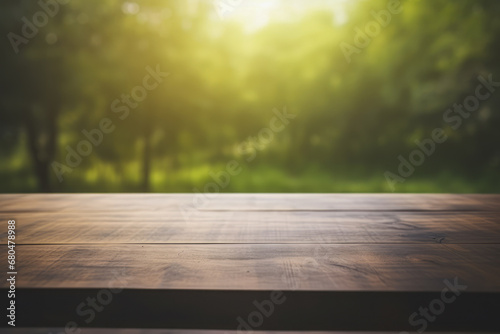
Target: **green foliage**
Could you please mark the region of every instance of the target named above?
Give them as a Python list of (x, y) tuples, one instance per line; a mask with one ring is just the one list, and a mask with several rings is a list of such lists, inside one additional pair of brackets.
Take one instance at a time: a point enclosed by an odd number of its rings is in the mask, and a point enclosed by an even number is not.
[[(316, 5), (319, 1), (303, 1), (298, 12), (287, 1), (270, 1), (276, 6), (252, 17), (246, 11), (261, 1), (244, 1), (224, 18), (218, 16), (214, 1), (144, 0), (135, 2), (122, 0), (76, 1), (58, 5), (57, 13), (26, 42), (13, 47), (8, 35), (11, 31), (22, 37), (23, 15), (29, 20), (41, 9), (38, 1), (5, 1), (0, 4), (2, 62), (0, 120), (0, 192), (58, 191), (133, 191), (190, 192), (210, 182), (210, 172), (218, 172), (233, 158), (242, 163), (243, 169), (222, 192), (390, 192), (383, 171), (397, 172), (399, 155), (406, 156), (417, 147), (414, 141), (429, 138), (434, 128), (443, 127), (449, 137), (396, 191), (421, 192), (498, 192), (500, 159), (500, 91), (494, 93), (455, 131), (442, 121), (446, 110), (475, 92), (478, 75), (500, 81), (499, 53), (500, 45), (500, 2), (493, 0), (402, 0), (401, 12), (393, 15), (365, 47), (356, 46), (357, 29), (365, 31), (377, 12), (387, 10), (390, 0), (331, 1), (332, 7)], [(67, 147), (76, 150), (80, 141), (89, 139), (81, 132), (99, 129), (103, 119), (111, 120), (113, 128), (74, 168), (67, 164)], [(144, 84), (145, 76), (155, 69), (170, 73), (134, 107), (127, 105), (122, 98)], [(285, 107), (296, 116), (264, 146), (258, 134), (270, 126), (274, 110)], [(246, 162), (243, 145), (255, 145), (256, 159)], [(54, 160), (68, 168), (60, 181), (53, 169)], [(345, 42), (358, 50), (346, 58), (341, 44)], [(344, 9), (345, 22), (339, 19), (339, 7)], [(266, 15), (270, 21), (255, 26)]]

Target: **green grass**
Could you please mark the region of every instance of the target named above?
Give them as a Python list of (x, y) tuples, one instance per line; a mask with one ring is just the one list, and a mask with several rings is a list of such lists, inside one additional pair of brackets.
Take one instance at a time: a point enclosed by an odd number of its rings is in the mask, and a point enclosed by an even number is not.
[[(260, 166), (255, 168), (248, 168), (236, 176), (232, 177), (229, 185), (221, 191), (226, 192), (347, 192), (364, 193), (385, 192), (392, 192), (381, 170), (371, 173), (351, 172), (347, 171), (335, 172), (313, 168), (297, 173), (291, 173), (275, 168)], [(484, 175), (478, 179), (469, 179), (463, 176), (443, 172), (436, 175), (420, 176), (416, 175), (409, 178), (404, 182), (396, 185), (395, 192), (410, 193), (493, 193), (500, 191), (500, 184), (497, 175)], [(206, 183), (212, 182), (212, 178), (205, 178), (204, 184), (197, 184), (197, 188), (201, 191)]]
[[(328, 169), (321, 165), (310, 164), (303, 168), (296, 166), (287, 166), (283, 167), (254, 161), (243, 165), (240, 173), (232, 176), (227, 186), (218, 188), (219, 192), (272, 192), (367, 193), (392, 192), (384, 176), (384, 170), (376, 169), (371, 166), (359, 165), (346, 167), (336, 166)], [(55, 192), (141, 192), (141, 167), (139, 162), (129, 162), (120, 166), (94, 159), (76, 168), (70, 173), (65, 174), (63, 183), (59, 183), (56, 177), (52, 174), (52, 182)], [(395, 192), (406, 193), (500, 193), (500, 174), (494, 168), (467, 176), (455, 170), (440, 170), (432, 166), (426, 169), (416, 169), (415, 173), (404, 182), (396, 185)], [(206, 162), (208, 158), (202, 155), (187, 155), (178, 163), (183, 167), (175, 168), (170, 159), (155, 160), (151, 174), (151, 192), (204, 192), (207, 184), (213, 186), (214, 180), (210, 177), (210, 173), (218, 173), (226, 170), (226, 163), (211, 164)], [(37, 192), (36, 180), (30, 166), (30, 158), (25, 150), (19, 149), (0, 159), (0, 193), (18, 193)], [(223, 161), (230, 161), (232, 157), (225, 157)]]
[[(392, 193), (382, 170), (371, 171), (360, 169), (338, 169), (334, 171), (319, 167), (311, 166), (306, 169), (292, 172), (274, 166), (250, 164), (243, 166), (240, 173), (231, 177), (227, 186), (217, 188), (221, 192), (279, 192), (360, 193)], [(140, 192), (140, 167), (132, 163), (117, 171), (110, 165), (99, 164), (77, 168), (70, 174), (66, 174), (62, 184), (53, 177), (54, 191), (59, 192)], [(500, 178), (497, 172), (491, 172), (469, 177), (449, 171), (442, 171), (433, 175), (420, 175), (418, 170), (410, 177), (403, 183), (397, 184), (394, 192), (407, 193), (500, 193)], [(210, 176), (210, 172), (217, 173), (226, 169), (224, 165), (201, 164), (187, 168), (175, 169), (157, 164), (151, 175), (151, 192), (204, 192), (207, 185), (214, 186), (214, 181)], [(36, 180), (29, 169), (18, 164), (14, 165), (0, 164), (0, 192), (7, 193), (36, 192)]]

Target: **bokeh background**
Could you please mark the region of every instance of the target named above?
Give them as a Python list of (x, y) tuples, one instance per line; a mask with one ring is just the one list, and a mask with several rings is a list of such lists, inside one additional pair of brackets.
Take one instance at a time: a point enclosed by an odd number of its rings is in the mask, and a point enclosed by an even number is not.
[[(401, 0), (401, 11), (369, 36), (365, 33), (380, 11), (388, 11), (388, 0), (355, 1), (233, 0), (198, 1), (147, 0), (135, 1), (113, 0), (67, 1), (43, 0), (46, 10), (39, 1), (2, 0), (0, 4), (1, 35), (0, 192), (203, 192), (205, 185), (227, 168), (229, 161), (236, 161), (242, 169), (218, 190), (225, 192), (391, 192), (385, 172), (397, 173), (400, 155), (406, 158), (418, 147), (414, 141), (430, 138), (434, 128), (442, 128), (448, 137), (404, 182), (396, 184), (396, 192), (500, 192), (500, 90), (493, 93), (455, 130), (442, 120), (446, 110), (475, 92), (479, 75), (500, 82), (500, 0)], [(77, 151), (78, 143), (87, 139), (82, 131), (98, 130), (103, 119), (111, 119), (113, 130), (72, 168), (66, 162), (68, 147)], [(121, 98), (143, 84), (148, 69), (170, 73), (125, 115)], [(268, 132), (272, 118), (285, 111), (295, 116), (280, 131)], [(356, 47), (355, 37), (360, 34), (371, 38), (363, 47)], [(347, 58), (346, 45), (357, 48)], [(51, 15), (36, 14), (42, 10)]]

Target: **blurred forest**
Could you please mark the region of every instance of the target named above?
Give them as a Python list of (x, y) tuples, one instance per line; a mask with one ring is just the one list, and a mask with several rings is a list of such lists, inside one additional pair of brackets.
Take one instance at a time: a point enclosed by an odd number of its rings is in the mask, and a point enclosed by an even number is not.
[[(447, 109), (474, 94), (480, 77), (500, 82), (500, 0), (402, 0), (398, 13), (390, 13), (388, 0), (351, 1), (243, 0), (186, 1), (162, 0), (81, 0), (2, 0), (0, 4), (1, 27), (0, 192), (203, 192), (205, 185), (226, 170), (229, 161), (237, 161), (241, 170), (218, 190), (225, 192), (391, 192), (384, 172), (397, 173), (401, 154), (406, 160), (418, 142), (431, 137), (434, 129), (442, 128), (447, 137), (404, 182), (397, 182), (395, 192), (500, 192), (500, 91), (491, 93), (456, 129), (442, 120)], [(294, 116), (277, 124), (280, 130), (269, 130), (276, 117), (284, 112)]]

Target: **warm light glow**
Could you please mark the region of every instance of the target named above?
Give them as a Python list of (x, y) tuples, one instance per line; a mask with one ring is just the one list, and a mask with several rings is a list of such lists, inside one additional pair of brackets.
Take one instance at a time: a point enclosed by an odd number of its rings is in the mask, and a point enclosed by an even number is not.
[[(298, 19), (305, 13), (309, 11), (320, 10), (327, 10), (333, 13), (334, 24), (339, 25), (343, 24), (348, 20), (346, 9), (348, 0), (311, 0), (307, 1), (293, 0), (260, 0), (248, 1), (242, 0), (229, 2), (227, 6), (223, 7), (219, 7), (219, 14), (225, 19), (241, 22), (247, 31), (254, 31), (263, 27), (270, 23), (292, 21)], [(220, 5), (225, 3), (215, 3)]]

